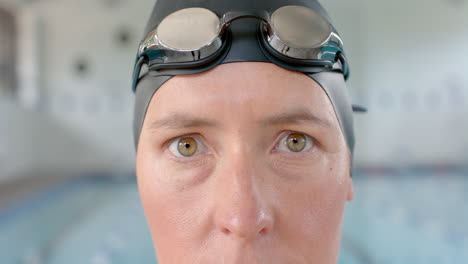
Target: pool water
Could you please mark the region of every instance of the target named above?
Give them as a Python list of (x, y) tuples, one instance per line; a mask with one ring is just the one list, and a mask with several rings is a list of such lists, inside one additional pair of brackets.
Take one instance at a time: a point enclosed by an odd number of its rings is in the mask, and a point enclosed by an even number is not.
[[(85, 264), (156, 263), (151, 240), (139, 199), (136, 184), (133, 179), (119, 179), (100, 176), (102, 177), (85, 177), (65, 182), (33, 194), (4, 208), (0, 208), (0, 264)], [(440, 173), (407, 171), (396, 174), (384, 174), (362, 173), (353, 175), (356, 195), (354, 201), (348, 203), (345, 214), (340, 264), (419, 264), (441, 264), (468, 263), (468, 177), (464, 171), (447, 173), (441, 176)]]

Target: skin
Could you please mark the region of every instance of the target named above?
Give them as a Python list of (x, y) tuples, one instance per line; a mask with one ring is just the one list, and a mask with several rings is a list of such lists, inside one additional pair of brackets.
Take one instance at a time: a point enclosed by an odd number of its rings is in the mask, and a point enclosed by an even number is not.
[[(252, 263), (294, 263), (335, 264), (338, 258), (341, 236), (342, 217), (345, 203), (353, 199), (353, 184), (349, 173), (350, 165), (349, 152), (330, 101), (321, 87), (308, 76), (281, 68), (273, 64), (258, 62), (240, 62), (220, 65), (210, 71), (199, 74), (173, 77), (159, 89), (150, 103), (142, 130), (137, 153), (137, 174), (139, 190), (159, 261), (163, 264), (185, 263), (189, 264)], [(185, 136), (198, 141), (196, 154), (189, 157), (179, 156), (177, 141)], [(293, 132), (300, 133), (310, 143), (300, 152), (291, 151), (284, 142)]]

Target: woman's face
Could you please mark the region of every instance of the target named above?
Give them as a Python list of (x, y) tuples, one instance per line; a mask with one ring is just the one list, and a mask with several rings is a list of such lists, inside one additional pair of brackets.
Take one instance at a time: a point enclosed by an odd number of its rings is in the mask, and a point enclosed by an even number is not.
[(333, 264), (337, 263), (341, 234), (341, 224), (345, 201), (353, 199), (352, 181), (349, 174), (349, 152), (330, 101), (320, 86), (308, 76), (281, 68), (273, 64), (256, 62), (221, 64), (209, 72), (172, 78), (159, 89), (150, 103), (142, 130), (137, 153), (137, 174), (140, 193), (160, 264), (280, 263), (301, 263)]

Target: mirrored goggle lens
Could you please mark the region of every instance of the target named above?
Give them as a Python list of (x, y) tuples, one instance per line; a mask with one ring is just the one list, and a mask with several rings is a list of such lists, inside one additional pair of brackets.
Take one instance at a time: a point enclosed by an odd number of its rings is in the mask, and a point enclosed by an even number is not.
[(157, 35), (162, 44), (170, 48), (177, 50), (197, 50), (213, 42), (218, 35), (220, 28), (220, 20), (216, 14), (209, 10), (204, 8), (186, 8), (175, 12), (164, 18), (157, 28)]
[(301, 6), (286, 6), (278, 9), (271, 15), (271, 25), (276, 36), (287, 45), (296, 48), (313, 48), (318, 46), (327, 41), (332, 30), (330, 24), (319, 14), (315, 11), (309, 8)]

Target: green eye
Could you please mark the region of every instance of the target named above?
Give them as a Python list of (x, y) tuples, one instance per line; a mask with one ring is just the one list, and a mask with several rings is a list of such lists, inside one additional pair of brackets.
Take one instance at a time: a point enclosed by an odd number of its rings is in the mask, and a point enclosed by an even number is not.
[(287, 143), (288, 149), (294, 152), (299, 152), (303, 150), (305, 148), (306, 144), (306, 139), (304, 135), (296, 133), (289, 135), (287, 139)]
[(194, 135), (186, 135), (175, 138), (170, 141), (168, 145), (167, 150), (171, 152), (173, 156), (179, 157), (179, 160), (184, 161), (194, 160), (198, 158), (206, 157), (210, 152), (209, 148), (205, 145), (203, 140), (199, 139), (202, 137), (196, 134)]
[(196, 140), (190, 137), (185, 137), (187, 138), (183, 138), (178, 141), (178, 152), (183, 156), (187, 157), (192, 156), (196, 153), (197, 149), (197, 144)]
[(300, 133), (291, 133), (287, 135), (281, 140), (281, 141), (278, 147), (281, 151), (282, 150), (290, 152), (300, 152), (309, 149), (313, 146), (313, 139), (310, 137), (304, 134)]

